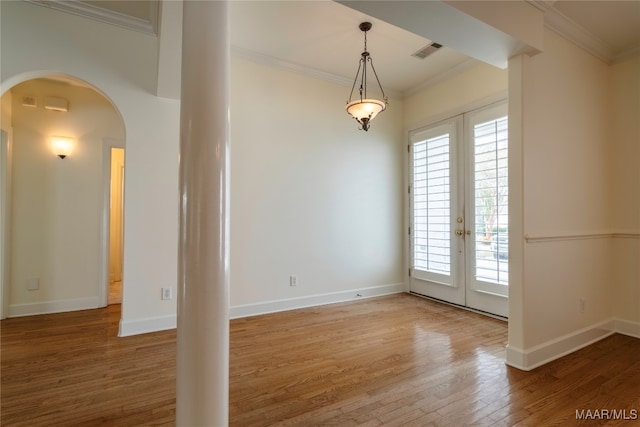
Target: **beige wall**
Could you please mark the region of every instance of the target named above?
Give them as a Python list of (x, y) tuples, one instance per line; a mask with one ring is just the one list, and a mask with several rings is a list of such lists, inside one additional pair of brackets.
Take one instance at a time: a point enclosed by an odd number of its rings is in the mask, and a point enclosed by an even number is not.
[[(514, 190), (522, 189), (511, 225), (529, 239), (509, 248), (517, 255), (511, 259), (510, 302), (514, 316), (510, 317), (509, 345), (520, 351), (535, 364), (562, 351), (564, 346), (581, 345), (600, 336), (599, 327), (609, 328), (611, 319), (622, 314), (616, 300), (628, 301), (627, 312), (637, 313), (639, 308), (637, 272), (632, 265), (633, 251), (620, 256), (621, 245), (635, 246), (638, 238), (621, 241), (613, 236), (620, 226), (638, 230), (632, 217), (638, 205), (637, 186), (619, 175), (629, 174), (637, 180), (637, 143), (637, 131), (620, 130), (625, 136), (615, 138), (614, 116), (630, 114), (637, 127), (637, 108), (613, 94), (616, 86), (618, 92), (625, 93), (633, 84), (631, 74), (624, 78), (617, 77), (616, 66), (607, 65), (551, 31), (546, 30), (544, 53), (531, 57), (520, 57), (510, 61), (510, 122), (517, 131), (510, 137), (516, 146), (510, 152), (522, 166), (511, 183)], [(631, 196), (632, 200), (622, 205), (619, 189)], [(628, 213), (619, 215), (621, 209)], [(581, 299), (585, 304), (581, 311)]]
[(484, 102), (495, 101), (498, 97), (506, 98), (508, 75), (507, 71), (477, 61), (475, 64), (437, 83), (429, 86), (407, 97), (404, 102), (403, 124), (406, 130), (416, 129), (428, 123), (433, 122), (466, 112), (468, 107), (478, 107)]
[[(525, 349), (608, 319), (612, 313), (612, 295), (611, 242), (607, 239), (589, 239), (587, 234), (611, 231), (612, 213), (610, 154), (607, 145), (611, 105), (609, 95), (609, 66), (552, 32), (546, 31), (545, 52), (530, 59), (525, 77), (533, 89), (525, 98), (524, 181), (524, 234), (556, 237), (565, 234), (585, 235), (585, 239), (525, 244)], [(586, 312), (580, 313), (580, 297), (586, 300)]]
[(11, 127), (11, 119), (12, 101), (12, 97), (10, 91), (6, 96), (2, 96), (0, 103), (0, 128), (8, 132)]
[(612, 137), (609, 141), (612, 153), (612, 173), (613, 181), (611, 190), (617, 199), (613, 212), (616, 231), (621, 234), (615, 241), (614, 261), (615, 281), (618, 286), (615, 296), (614, 313), (616, 317), (628, 321), (640, 323), (640, 171), (640, 56), (633, 59), (612, 65), (612, 89), (613, 101), (611, 118), (612, 128)]
[[(235, 306), (350, 291), (346, 298), (355, 298), (358, 289), (402, 284), (402, 180), (403, 174), (402, 101), (391, 99), (389, 108), (374, 120), (368, 132), (358, 130), (358, 124), (343, 110), (344, 100), (349, 88), (296, 73), (281, 70), (233, 57), (231, 67), (231, 306)], [(298, 286), (289, 285), (289, 275), (298, 275)]]
[[(118, 114), (104, 97), (91, 89), (33, 79), (12, 88), (12, 115), (14, 134), (11, 231), (10, 288), (9, 315), (48, 311), (48, 307), (90, 307), (99, 305), (100, 259), (100, 238), (103, 188), (102, 183), (102, 137), (123, 138), (123, 128)], [(51, 135), (69, 136), (75, 138), (75, 148), (67, 158), (61, 159), (52, 153), (49, 143)], [(44, 96), (60, 97), (69, 101), (69, 112), (59, 112), (43, 109)], [(22, 98), (27, 95), (36, 96), (39, 104), (36, 108), (22, 106)], [(33, 278), (39, 279), (39, 290), (27, 290), (27, 281)]]

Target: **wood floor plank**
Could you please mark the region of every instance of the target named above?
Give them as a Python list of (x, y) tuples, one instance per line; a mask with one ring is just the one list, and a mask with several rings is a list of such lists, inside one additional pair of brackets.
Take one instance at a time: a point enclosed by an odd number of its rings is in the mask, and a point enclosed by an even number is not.
[[(230, 426), (268, 426), (468, 426), (637, 425), (639, 420), (576, 420), (576, 410), (615, 409), (631, 414), (640, 412), (640, 340), (617, 334), (528, 373), (504, 365), (507, 326), (504, 322), (409, 295), (397, 295), (233, 320), (230, 324)], [(1, 364), (0, 419), (1, 426), (170, 426), (175, 424), (175, 330), (122, 338), (116, 338), (120, 313), (118, 304), (103, 309), (5, 320), (0, 323)]]

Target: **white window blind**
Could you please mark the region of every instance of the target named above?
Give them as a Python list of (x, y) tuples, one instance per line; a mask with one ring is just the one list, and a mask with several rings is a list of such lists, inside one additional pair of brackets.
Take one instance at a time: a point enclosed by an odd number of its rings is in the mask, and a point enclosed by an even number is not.
[(484, 280), (506, 285), (508, 281), (508, 125), (507, 116), (498, 119), (474, 125), (474, 181), (476, 254), (475, 271), (476, 279)]
[(430, 272), (447, 275), (451, 275), (450, 222), (451, 215), (450, 200), (450, 139), (448, 133), (421, 141), (415, 142), (413, 146), (413, 252), (414, 268)]

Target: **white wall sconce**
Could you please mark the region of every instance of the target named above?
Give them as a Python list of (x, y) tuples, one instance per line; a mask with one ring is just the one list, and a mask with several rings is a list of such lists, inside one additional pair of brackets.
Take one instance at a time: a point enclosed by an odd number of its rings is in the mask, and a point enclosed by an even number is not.
[(51, 147), (54, 154), (63, 159), (73, 151), (74, 145), (74, 139), (70, 137), (58, 136), (52, 136), (50, 139)]

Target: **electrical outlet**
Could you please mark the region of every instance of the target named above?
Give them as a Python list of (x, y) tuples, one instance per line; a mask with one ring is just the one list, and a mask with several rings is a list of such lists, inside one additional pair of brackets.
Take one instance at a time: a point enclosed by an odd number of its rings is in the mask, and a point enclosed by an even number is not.
[(298, 283), (298, 279), (297, 276), (291, 274), (289, 282), (291, 287), (296, 287)]
[(584, 298), (580, 298), (580, 313), (585, 313), (586, 309), (586, 299)]
[(27, 281), (27, 286), (26, 286), (28, 291), (34, 291), (39, 290), (39, 278), (35, 277), (37, 278), (29, 278)]
[(168, 287), (166, 288), (162, 288), (161, 299), (164, 300), (171, 300), (172, 298), (172, 288)]

